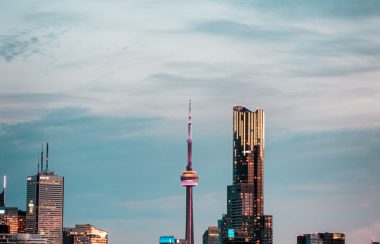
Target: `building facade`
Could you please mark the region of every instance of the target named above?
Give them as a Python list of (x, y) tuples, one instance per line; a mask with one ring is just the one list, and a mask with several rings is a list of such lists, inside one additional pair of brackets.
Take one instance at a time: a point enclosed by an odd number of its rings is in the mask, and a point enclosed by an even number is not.
[(219, 237), (218, 231), (218, 227), (216, 226), (209, 226), (207, 230), (204, 232), (203, 237), (203, 244), (218, 244), (218, 235)]
[(0, 243), (17, 244), (47, 244), (46, 239), (41, 238), (41, 236), (37, 234), (23, 234), (17, 233), (19, 234), (0, 234)]
[(321, 233), (305, 234), (297, 236), (297, 244), (344, 244), (345, 242), (345, 234), (341, 233), (330, 233), (324, 232), (326, 233)]
[(108, 232), (95, 227), (95, 226), (87, 224), (82, 224), (84, 225), (77, 225), (73, 228), (64, 228), (63, 235), (63, 243), (66, 244), (108, 244)]
[(7, 225), (9, 228), (9, 232), (10, 234), (14, 234), (18, 233), (18, 208), (14, 207), (1, 207), (0, 210), (0, 224)]
[(264, 160), (265, 138), (265, 117), (263, 109), (257, 109), (254, 113), (243, 106), (233, 106), (233, 184), (227, 187), (227, 215), (223, 217), (219, 225), (221, 229), (218, 231), (221, 235), (220, 239), (220, 243), (250, 243), (271, 244), (273, 239), (272, 234), (272, 216), (264, 214)]

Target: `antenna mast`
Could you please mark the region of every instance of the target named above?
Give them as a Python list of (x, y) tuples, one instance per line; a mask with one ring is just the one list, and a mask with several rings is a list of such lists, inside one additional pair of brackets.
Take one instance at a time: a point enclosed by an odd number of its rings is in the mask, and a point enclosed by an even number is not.
[(46, 170), (45, 170), (47, 174), (49, 170), (48, 167), (48, 157), (49, 149), (49, 145), (47, 142), (46, 147)]
[(188, 137), (187, 141), (188, 145), (188, 157), (187, 170), (192, 170), (192, 125), (191, 108), (191, 98), (189, 101), (189, 110), (188, 127)]
[(39, 158), (39, 153), (37, 153), (37, 163), (38, 169), (37, 173), (40, 173), (40, 166), (39, 160), (38, 156)]
[(39, 172), (43, 172), (43, 145), (42, 143), (41, 150), (41, 155), (40, 160), (41, 166), (40, 170), (42, 170)]

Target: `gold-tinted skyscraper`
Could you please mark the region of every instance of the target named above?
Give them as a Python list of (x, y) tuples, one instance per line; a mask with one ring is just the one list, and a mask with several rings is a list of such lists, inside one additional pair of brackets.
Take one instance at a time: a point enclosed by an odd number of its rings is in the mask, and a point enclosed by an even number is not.
[(264, 198), (263, 193), (265, 133), (265, 117), (263, 109), (258, 109), (253, 112), (243, 106), (233, 106), (233, 184), (227, 187), (227, 215), (225, 215), (220, 226), (224, 226), (220, 231), (221, 237), (224, 243), (249, 243), (272, 244), (272, 216), (268, 216), (264, 215)]
[(42, 238), (46, 239), (48, 244), (62, 244), (63, 237), (62, 233), (63, 229), (63, 218), (64, 196), (64, 177), (57, 175), (48, 169), (48, 145), (47, 143), (46, 156), (46, 160), (45, 169), (43, 166), (43, 154), (41, 151), (41, 166), (36, 175), (27, 177), (27, 191), (26, 232), (33, 234), (40, 234)]
[(253, 195), (248, 197), (250, 204), (253, 200), (253, 207), (249, 204), (244, 211), (245, 212), (262, 215), (263, 213), (263, 168), (264, 158), (265, 136), (265, 117), (263, 109), (258, 109), (254, 112), (253, 112), (242, 106), (235, 106), (233, 109), (233, 184), (246, 183), (253, 184)]

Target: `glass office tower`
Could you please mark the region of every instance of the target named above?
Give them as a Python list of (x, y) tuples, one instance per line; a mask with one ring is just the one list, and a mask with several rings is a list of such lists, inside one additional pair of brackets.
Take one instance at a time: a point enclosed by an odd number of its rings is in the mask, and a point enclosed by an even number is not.
[[(33, 234), (40, 234), (42, 238), (46, 239), (48, 244), (62, 244), (63, 217), (64, 199), (64, 177), (57, 175), (48, 169), (48, 156), (46, 158), (46, 164), (44, 170), (42, 159), (42, 152), (41, 154), (41, 167), (37, 174), (32, 176), (27, 177), (27, 191), (26, 232)], [(47, 144), (46, 155), (48, 155), (48, 145)]]

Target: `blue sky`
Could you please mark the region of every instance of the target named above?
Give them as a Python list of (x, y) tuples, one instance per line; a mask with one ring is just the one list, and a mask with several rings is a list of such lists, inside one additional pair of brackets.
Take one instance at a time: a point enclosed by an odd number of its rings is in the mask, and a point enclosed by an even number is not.
[(159, 235), (169, 234), (184, 237), (184, 190), (179, 184), (179, 177), (186, 164), (186, 130), (188, 97), (193, 98), (194, 142), (194, 166), (200, 177), (200, 184), (194, 192), (195, 206), (196, 241), (201, 244), (201, 235), (208, 225), (214, 225), (226, 210), (226, 186), (232, 182), (231, 141), (232, 105), (241, 103), (254, 110), (258, 106), (266, 111), (265, 194), (265, 213), (274, 215), (274, 243), (287, 244), (295, 243), (297, 234), (306, 232), (337, 231), (346, 233), (348, 242), (354, 244), (368, 243), (372, 239), (380, 240), (380, 105), (380, 28), (380, 2), (375, 0), (329, 0), (315, 1), (199, 0), (189, 1), (169, 0), (51, 1), (31, 0), (27, 1), (1, 1), (0, 9), (0, 173), (8, 176), (8, 204), (25, 209), (26, 177), (36, 172), (37, 156), (41, 143), (50, 141), (50, 166), (59, 174), (65, 176), (65, 226), (83, 223), (91, 223), (110, 232), (111, 243), (153, 243), (157, 243)]

